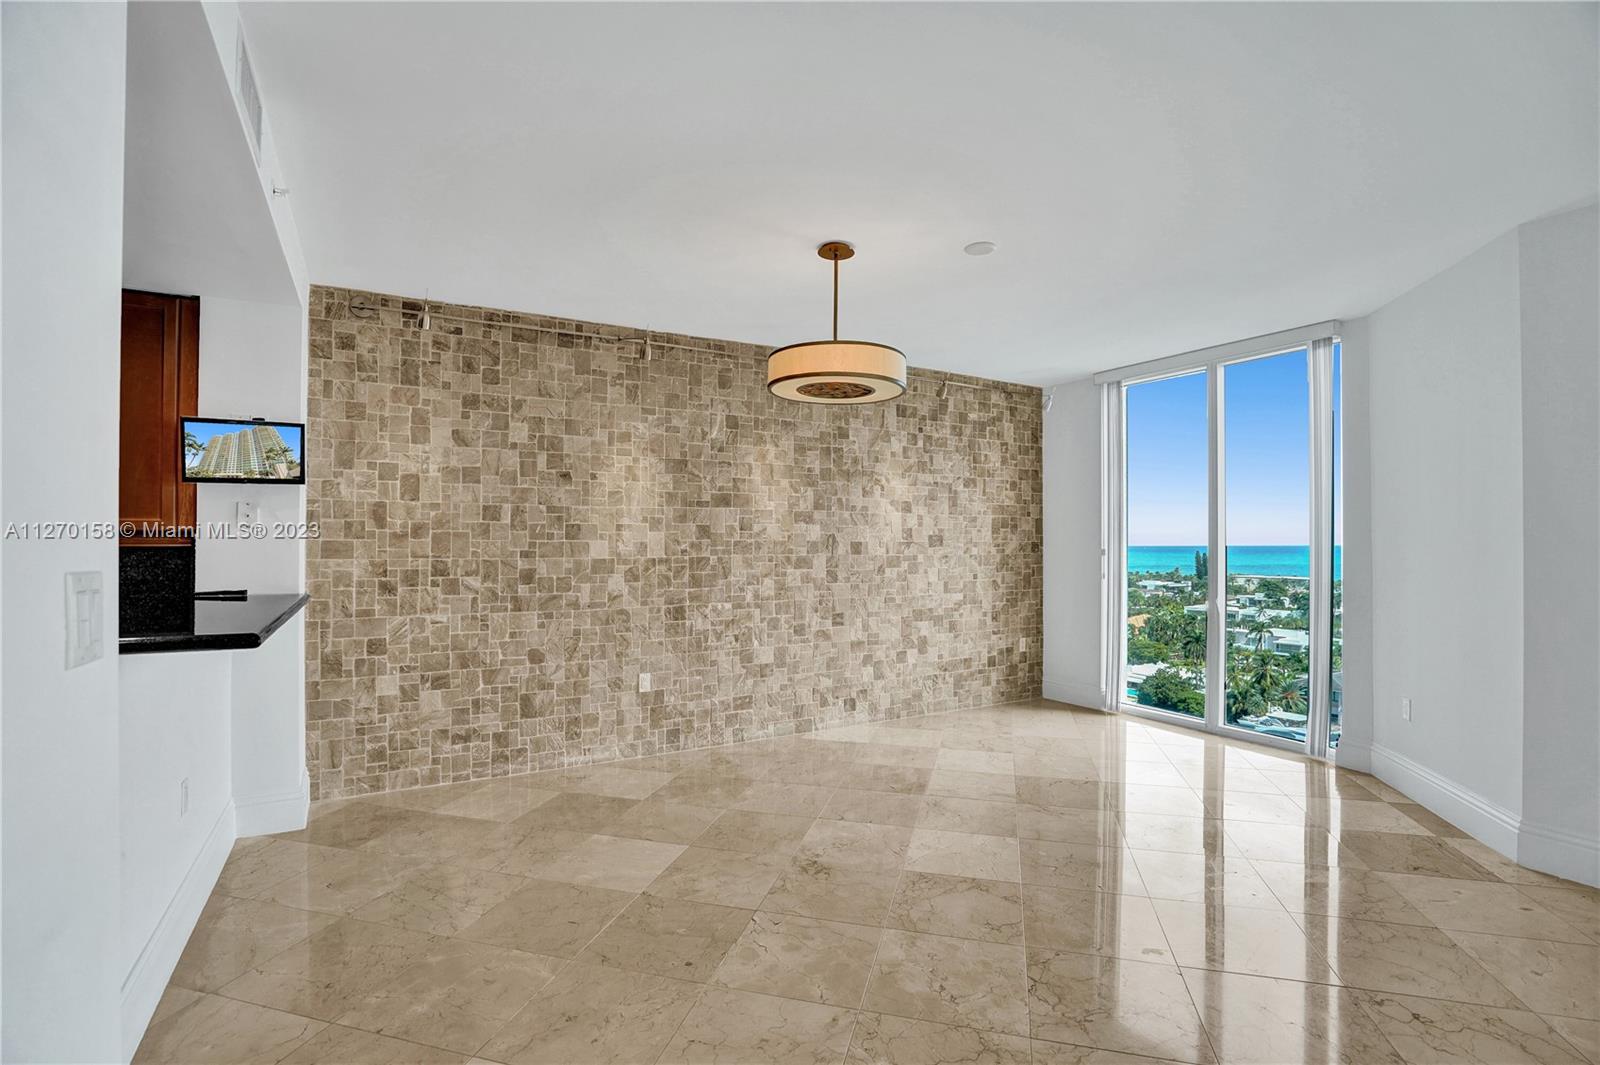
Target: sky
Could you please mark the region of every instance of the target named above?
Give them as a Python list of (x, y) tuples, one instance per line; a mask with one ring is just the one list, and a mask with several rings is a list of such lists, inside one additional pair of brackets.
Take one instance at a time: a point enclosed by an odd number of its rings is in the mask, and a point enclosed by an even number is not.
[[(1305, 349), (1224, 367), (1226, 510), (1228, 542), (1235, 545), (1301, 545), (1309, 543), (1309, 393)], [(1204, 371), (1127, 387), (1128, 544), (1133, 545), (1204, 545), (1207, 541), (1207, 423), (1206, 378)], [(1339, 359), (1335, 359), (1335, 426), (1338, 422)], [(1342, 515), (1342, 498), (1336, 501), (1336, 519)]]

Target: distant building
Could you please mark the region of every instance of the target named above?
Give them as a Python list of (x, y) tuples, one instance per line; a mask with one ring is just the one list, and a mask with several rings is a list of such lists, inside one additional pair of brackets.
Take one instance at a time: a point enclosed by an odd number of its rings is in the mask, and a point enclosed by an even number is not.
[(223, 478), (258, 478), (291, 476), (297, 465), (277, 429), (269, 425), (257, 425), (229, 434), (218, 434), (209, 441), (199, 461), (190, 471), (193, 476)]

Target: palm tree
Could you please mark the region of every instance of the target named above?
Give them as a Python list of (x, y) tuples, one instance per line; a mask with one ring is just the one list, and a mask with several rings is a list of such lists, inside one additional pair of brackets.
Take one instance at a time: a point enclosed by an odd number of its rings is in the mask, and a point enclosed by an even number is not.
[(185, 431), (183, 435), (183, 449), (186, 455), (190, 457), (190, 461), (185, 465), (193, 465), (193, 459), (204, 453), (205, 447), (192, 432)]
[(1247, 625), (1247, 633), (1255, 642), (1255, 648), (1258, 652), (1264, 650), (1267, 640), (1272, 634), (1272, 626), (1270, 620), (1258, 613)]

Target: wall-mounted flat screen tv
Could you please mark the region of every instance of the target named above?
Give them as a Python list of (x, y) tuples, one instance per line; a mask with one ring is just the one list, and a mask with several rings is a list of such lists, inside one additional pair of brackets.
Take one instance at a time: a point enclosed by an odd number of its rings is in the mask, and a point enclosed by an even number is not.
[(194, 482), (305, 484), (304, 425), (300, 423), (204, 419), (182, 418), (182, 449), (183, 481)]

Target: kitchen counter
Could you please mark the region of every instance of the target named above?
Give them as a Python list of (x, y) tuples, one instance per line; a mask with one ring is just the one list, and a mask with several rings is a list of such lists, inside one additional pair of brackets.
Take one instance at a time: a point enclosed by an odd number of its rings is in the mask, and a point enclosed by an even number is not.
[(134, 654), (216, 650), (239, 650), (259, 647), (280, 627), (309, 601), (309, 595), (302, 593), (251, 594), (246, 599), (228, 600), (198, 600), (194, 601), (193, 622), (185, 630), (123, 633), (119, 637), (119, 654)]

